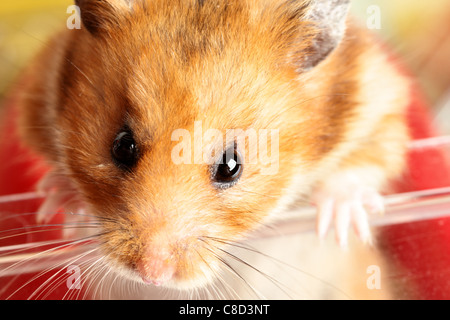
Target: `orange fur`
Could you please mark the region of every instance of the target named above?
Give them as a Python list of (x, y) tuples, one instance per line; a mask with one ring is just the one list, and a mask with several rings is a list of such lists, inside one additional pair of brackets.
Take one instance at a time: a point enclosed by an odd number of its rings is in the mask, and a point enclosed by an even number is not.
[[(115, 219), (104, 222), (103, 250), (115, 265), (135, 271), (138, 265), (147, 265), (149, 258), (145, 254), (159, 247), (171, 252), (171, 262), (176, 270), (173, 286), (197, 286), (209, 281), (218, 261), (207, 239), (213, 237), (234, 241), (259, 226), (275, 212), (281, 211), (299, 196), (308, 195), (314, 186), (334, 171), (349, 167), (375, 167), (379, 185), (401, 171), (404, 144), (407, 138), (402, 117), (406, 103), (402, 95), (408, 83), (391, 69), (376, 44), (367, 38), (366, 33), (350, 22), (347, 34), (339, 48), (316, 68), (306, 73), (300, 73), (298, 57), (307, 54), (312, 38), (317, 32), (314, 26), (302, 20), (307, 2), (233, 0), (225, 1), (207, 1), (199, 8), (195, 1), (177, 0), (154, 0), (134, 3), (131, 11), (110, 6), (101, 10), (110, 10), (95, 37), (85, 29), (65, 31), (52, 40), (32, 67), (32, 82), (23, 101), (21, 122), (24, 140), (45, 155), (56, 170), (72, 179), (89, 208), (99, 217)], [(194, 121), (200, 121), (205, 129), (280, 129), (279, 172), (275, 175), (261, 175), (258, 165), (246, 164), (238, 185), (226, 190), (217, 190), (211, 185), (208, 165), (175, 165), (171, 159), (171, 133), (180, 127), (192, 132)], [(133, 173), (125, 173), (113, 164), (110, 153), (112, 141), (125, 122), (133, 129), (142, 155)], [(378, 71), (384, 70), (397, 80), (396, 88), (386, 89), (381, 82), (388, 76)], [(382, 107), (379, 115), (374, 109), (373, 117), (363, 106), (371, 105), (372, 95)]]

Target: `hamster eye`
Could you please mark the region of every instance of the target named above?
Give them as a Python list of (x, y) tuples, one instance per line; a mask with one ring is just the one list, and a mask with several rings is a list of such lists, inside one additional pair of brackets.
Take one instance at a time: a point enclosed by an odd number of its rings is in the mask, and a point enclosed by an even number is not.
[(112, 156), (115, 163), (119, 168), (129, 170), (134, 167), (138, 159), (138, 150), (137, 145), (130, 130), (126, 129), (120, 132), (116, 137), (113, 143), (112, 150)]
[(222, 156), (222, 161), (216, 165), (216, 169), (213, 176), (213, 179), (219, 188), (227, 188), (231, 187), (236, 184), (242, 173), (243, 168), (240, 154), (234, 147), (232, 150), (228, 149)]

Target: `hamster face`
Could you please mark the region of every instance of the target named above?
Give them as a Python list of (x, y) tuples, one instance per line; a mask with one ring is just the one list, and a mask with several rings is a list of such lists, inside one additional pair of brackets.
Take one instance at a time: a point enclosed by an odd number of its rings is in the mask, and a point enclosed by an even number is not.
[[(222, 250), (227, 242), (234, 241), (261, 225), (278, 204), (284, 189), (288, 188), (294, 175), (303, 174), (306, 186), (311, 180), (309, 173), (336, 141), (339, 130), (338, 121), (324, 119), (325, 107), (313, 100), (321, 89), (322, 84), (316, 84), (316, 91), (302, 87), (298, 72), (298, 65), (292, 61), (292, 52), (306, 51), (311, 29), (301, 23), (301, 5), (267, 5), (267, 10), (257, 11), (244, 1), (228, 1), (226, 5), (207, 1), (201, 5), (196, 1), (148, 1), (146, 5), (135, 5), (132, 10), (114, 14), (121, 23), (93, 33), (88, 27), (73, 31), (73, 37), (68, 41), (60, 78), (61, 89), (57, 121), (58, 139), (61, 148), (58, 163), (75, 183), (85, 201), (102, 223), (102, 250), (112, 265), (133, 279), (168, 287), (189, 288), (201, 286), (210, 281), (221, 266)], [(269, 164), (260, 162), (261, 144), (257, 148), (257, 161), (245, 160), (253, 143), (236, 144), (236, 140), (226, 141), (226, 132), (231, 129), (250, 130), (263, 140), (262, 130), (276, 130), (277, 145), (276, 154), (277, 170), (265, 175), (264, 169)], [(211, 155), (211, 162), (197, 161), (195, 147)], [(210, 128), (222, 133), (222, 137), (205, 137)], [(173, 138), (176, 132), (184, 132), (183, 139)], [(174, 154), (183, 156), (184, 161), (174, 161)], [(268, 138), (268, 150), (276, 142)], [(182, 141), (187, 148), (176, 149)], [(231, 157), (224, 156), (227, 150)]]

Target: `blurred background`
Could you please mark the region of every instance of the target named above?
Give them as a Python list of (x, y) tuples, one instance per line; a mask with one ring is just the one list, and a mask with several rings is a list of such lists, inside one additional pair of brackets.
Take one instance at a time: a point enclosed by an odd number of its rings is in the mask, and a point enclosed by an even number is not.
[[(416, 0), (353, 0), (353, 12), (361, 21), (376, 32), (380, 33), (390, 46), (402, 55), (405, 61), (416, 75), (424, 88), (428, 99), (434, 107), (438, 123), (446, 133), (450, 133), (450, 0), (434, 0), (430, 1)], [(73, 4), (73, 0), (1, 0), (0, 5), (0, 99), (4, 96), (24, 65), (45, 42), (48, 37), (57, 30), (65, 27), (67, 18), (71, 15), (67, 11), (68, 6)]]

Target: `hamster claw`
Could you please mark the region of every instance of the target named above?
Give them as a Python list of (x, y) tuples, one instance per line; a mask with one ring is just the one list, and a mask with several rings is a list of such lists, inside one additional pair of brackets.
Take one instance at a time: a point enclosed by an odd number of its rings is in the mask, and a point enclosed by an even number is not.
[(372, 236), (369, 223), (369, 214), (380, 214), (384, 213), (384, 203), (383, 199), (375, 189), (358, 185), (345, 186), (336, 184), (334, 187), (328, 187), (320, 189), (314, 196), (314, 202), (318, 208), (317, 223), (317, 233), (320, 239), (324, 239), (334, 220), (335, 233), (338, 244), (343, 248), (347, 248), (348, 244), (348, 236), (351, 224), (359, 238), (365, 244), (372, 245)]
[(60, 207), (61, 200), (59, 196), (58, 198), (58, 193), (54, 192), (50, 192), (48, 193), (42, 193), (45, 197), (44, 201), (39, 208), (36, 217), (36, 223), (40, 225), (43, 224), (48, 224), (57, 213)]
[[(54, 172), (50, 172), (43, 178), (38, 187), (38, 192), (44, 196), (44, 200), (38, 210), (36, 217), (36, 223), (41, 225), (50, 223), (53, 218), (59, 213), (63, 212), (63, 210), (67, 212), (82, 213), (85, 207), (82, 201), (79, 200), (78, 192), (76, 190), (68, 179), (62, 175)], [(71, 228), (64, 228), (63, 236), (68, 239), (71, 235)], [(67, 225), (69, 219), (67, 216), (64, 220)]]

